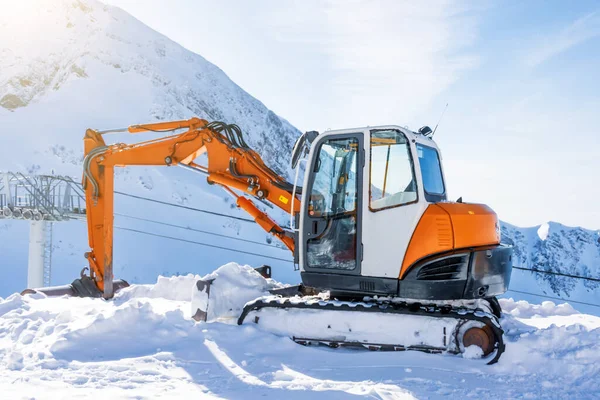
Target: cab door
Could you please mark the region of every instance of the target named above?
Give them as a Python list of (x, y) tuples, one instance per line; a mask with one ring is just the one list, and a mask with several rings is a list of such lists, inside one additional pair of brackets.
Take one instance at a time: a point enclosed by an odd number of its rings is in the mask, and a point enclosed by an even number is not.
[(308, 272), (360, 275), (362, 252), (362, 199), (364, 155), (363, 133), (347, 134), (325, 135), (316, 142), (306, 173), (305, 194), (302, 206), (301, 253), (301, 261), (302, 269)]
[(365, 172), (363, 227), (368, 234), (363, 237), (364, 250), (362, 268), (362, 276), (398, 280), (405, 253), (417, 224), (428, 205), (422, 194), (422, 182), (414, 144), (408, 134), (396, 127), (371, 129), (370, 134)]

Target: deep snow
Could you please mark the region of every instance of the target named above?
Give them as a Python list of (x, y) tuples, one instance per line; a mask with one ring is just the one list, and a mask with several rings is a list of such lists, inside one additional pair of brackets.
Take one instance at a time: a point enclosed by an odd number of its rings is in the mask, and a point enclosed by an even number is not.
[[(480, 361), (448, 355), (432, 355), (415, 352), (388, 353), (300, 346), (286, 338), (259, 330), (251, 325), (236, 326), (229, 318), (224, 322), (196, 323), (190, 319), (189, 292), (197, 276), (190, 275), (170, 278), (160, 277), (155, 285), (136, 285), (120, 292), (114, 300), (63, 298), (46, 298), (42, 295), (25, 296), (13, 295), (0, 301), (0, 386), (4, 398), (138, 398), (224, 398), (243, 399), (260, 397), (273, 398), (351, 398), (360, 396), (385, 399), (438, 398), (597, 398), (600, 394), (600, 318), (579, 313), (568, 305), (555, 305), (547, 301), (537, 306), (523, 301), (500, 300), (507, 315), (502, 318), (508, 348), (498, 364), (489, 367)], [(249, 269), (229, 263), (218, 271), (224, 279)], [(228, 290), (232, 300), (236, 299), (236, 290)], [(226, 286), (235, 288), (235, 278)]]

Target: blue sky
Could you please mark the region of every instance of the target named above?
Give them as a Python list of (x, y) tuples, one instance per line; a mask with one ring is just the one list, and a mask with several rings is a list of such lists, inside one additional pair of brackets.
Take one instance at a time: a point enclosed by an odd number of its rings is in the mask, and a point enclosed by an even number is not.
[(322, 130), (381, 124), (406, 125), (415, 130), (426, 124), (434, 126), (446, 103), (449, 107), (435, 138), (443, 152), (449, 196), (491, 205), (503, 220), (520, 226), (536, 225), (551, 220), (592, 229), (600, 229), (600, 90), (600, 1), (479, 1), (467, 2), (451, 0), (422, 2), (400, 1), (284, 1), (223, 2), (188, 0), (108, 0), (172, 39), (216, 64), (244, 89), (302, 130)]

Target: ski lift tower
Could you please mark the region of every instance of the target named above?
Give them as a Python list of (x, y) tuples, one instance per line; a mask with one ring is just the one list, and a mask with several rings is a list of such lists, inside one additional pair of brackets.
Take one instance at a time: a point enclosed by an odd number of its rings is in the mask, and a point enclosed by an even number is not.
[(30, 228), (28, 266), (28, 281), (27, 286), (31, 288), (50, 286), (52, 261), (52, 228), (54, 222), (63, 222), (75, 219), (85, 219), (85, 197), (80, 185), (75, 182), (69, 177), (50, 175), (32, 175), (28, 176), (21, 173), (0, 172), (0, 219), (25, 220), (29, 222)]

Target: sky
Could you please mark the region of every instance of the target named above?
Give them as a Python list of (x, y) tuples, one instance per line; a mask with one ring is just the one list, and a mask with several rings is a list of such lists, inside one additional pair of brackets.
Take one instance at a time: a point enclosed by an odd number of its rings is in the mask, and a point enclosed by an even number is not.
[(105, 0), (120, 7), (148, 25), (220, 67), (237, 84), (301, 130), (322, 130), (395, 123), (415, 130), (424, 125), (435, 127), (447, 103), (448, 107), (434, 138), (442, 150), (449, 197), (489, 204), (503, 220), (519, 226), (534, 226), (551, 220), (592, 229), (600, 229), (600, 134), (597, 123), (600, 115), (600, 3), (596, 1), (468, 1), (446, 0), (421, 2), (348, 0), (344, 1), (286, 1)]

